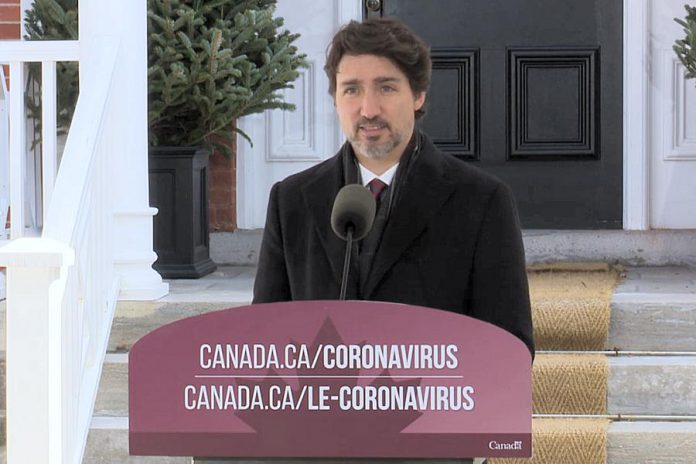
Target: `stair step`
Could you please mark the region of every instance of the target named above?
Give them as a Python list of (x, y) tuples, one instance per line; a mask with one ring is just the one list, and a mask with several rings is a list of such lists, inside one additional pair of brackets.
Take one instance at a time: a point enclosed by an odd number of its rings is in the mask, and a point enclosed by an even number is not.
[[(629, 422), (622, 421), (613, 423), (609, 426), (607, 452), (607, 464), (693, 464), (696, 453), (696, 422), (675, 422), (647, 421)], [(83, 462), (87, 464), (191, 464), (191, 457), (142, 457), (128, 456), (128, 419), (124, 417), (95, 417), (92, 423)], [(5, 438), (3, 430), (0, 452), (0, 462), (5, 462)], [(251, 463), (262, 464), (262, 460), (235, 460), (236, 464)], [(427, 464), (428, 460), (418, 461)], [(267, 461), (278, 464), (278, 461)], [(1, 414), (4, 419), (4, 410)]]
[[(634, 267), (626, 269), (626, 277), (618, 286), (613, 297), (609, 336), (606, 348), (610, 350), (667, 352), (696, 351), (696, 269), (677, 267)], [(142, 336), (166, 323), (211, 311), (250, 304), (256, 268), (241, 266), (221, 267), (213, 274), (197, 280), (170, 280), (170, 294), (160, 300), (147, 302), (131, 301), (120, 301), (117, 306), (108, 350), (112, 352), (125, 352)], [(0, 346), (4, 346), (5, 329), (5, 301), (0, 301)]]
[[(692, 230), (659, 230), (637, 231), (611, 230), (522, 230), (527, 264), (565, 261), (579, 262), (598, 261), (617, 263), (630, 266), (661, 266), (673, 264), (696, 266), (696, 233)], [(210, 233), (210, 247), (211, 257), (215, 263), (254, 266), (258, 264), (258, 256), (264, 229), (230, 231)]]
[(627, 269), (625, 278), (616, 289), (613, 298), (608, 345), (608, 349), (651, 351), (696, 351), (696, 269), (680, 267), (639, 267)]
[(109, 352), (126, 352), (140, 338), (156, 328), (177, 320), (227, 308), (247, 305), (251, 303), (255, 268), (240, 266), (234, 267), (229, 266), (218, 268), (215, 272), (201, 279), (189, 280), (180, 279), (168, 281), (170, 286), (170, 294), (156, 301), (118, 301), (108, 347)]
[[(615, 422), (609, 425), (607, 452), (607, 464), (693, 464), (696, 453), (696, 422), (659, 422), (641, 421), (639, 422)], [(190, 463), (192, 458), (178, 457), (128, 457), (128, 422), (126, 417), (103, 418), (96, 416), (93, 420), (83, 463), (110, 463), (177, 464)], [(247, 464), (278, 463), (278, 461), (248, 460), (241, 459), (229, 461), (238, 464)], [(422, 460), (422, 464), (428, 464), (429, 460)]]
[(672, 415), (696, 415), (696, 356), (642, 356), (638, 357), (618, 357), (609, 359), (609, 371), (607, 407), (610, 414), (649, 414)]
[(105, 418), (95, 417), (92, 422), (83, 459), (83, 464), (191, 464), (191, 457), (178, 457), (128, 456), (128, 419), (124, 417), (109, 417)]
[(615, 422), (610, 427), (608, 437), (608, 464), (693, 464), (696, 459), (696, 422)]
[[(696, 351), (696, 269), (677, 267), (637, 267), (627, 269), (625, 278), (618, 286), (613, 297), (609, 336), (605, 349), (614, 350), (647, 351)], [(226, 308), (245, 305), (251, 302), (255, 267), (221, 267), (217, 272), (196, 281), (180, 280), (170, 281), (170, 295), (155, 302), (119, 302), (117, 309), (109, 347), (109, 351), (126, 352), (137, 339), (160, 326), (178, 319)]]

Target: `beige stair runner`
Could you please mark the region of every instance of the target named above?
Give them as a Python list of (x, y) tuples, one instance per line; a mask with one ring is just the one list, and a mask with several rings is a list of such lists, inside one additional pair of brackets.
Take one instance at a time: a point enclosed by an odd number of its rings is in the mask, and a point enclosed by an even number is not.
[(533, 268), (529, 272), (530, 290), (536, 347), (540, 351), (555, 351), (536, 355), (533, 370), (533, 414), (569, 415), (567, 417), (533, 419), (533, 444), (534, 454), (531, 460), (513, 459), (493, 459), (490, 463), (571, 464), (605, 464), (607, 459), (607, 436), (610, 420), (572, 417), (582, 415), (605, 415), (607, 411), (608, 363), (606, 356), (599, 354), (565, 353), (571, 351), (604, 350), (608, 336), (612, 292), (619, 280), (619, 271), (603, 263), (577, 264), (573, 263)]

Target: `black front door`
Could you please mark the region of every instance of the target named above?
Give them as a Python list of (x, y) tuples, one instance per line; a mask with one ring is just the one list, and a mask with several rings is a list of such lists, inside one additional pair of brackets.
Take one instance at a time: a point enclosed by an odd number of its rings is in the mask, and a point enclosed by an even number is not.
[(432, 46), (433, 74), (426, 115), (421, 125), (441, 149), (497, 175), (511, 186), (515, 194), (524, 228), (585, 229), (622, 228), (622, 0), (366, 0), (365, 14), (400, 18)]

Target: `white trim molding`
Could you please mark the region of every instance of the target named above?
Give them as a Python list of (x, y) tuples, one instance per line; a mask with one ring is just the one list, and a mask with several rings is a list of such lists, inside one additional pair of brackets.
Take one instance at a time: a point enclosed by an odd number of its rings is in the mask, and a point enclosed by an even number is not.
[(673, 81), (671, 98), (664, 100), (664, 114), (671, 116), (664, 118), (663, 147), (663, 161), (696, 161), (696, 138), (693, 133), (693, 125), (686, 122), (693, 121), (696, 99), (694, 99), (695, 88), (692, 81), (687, 79), (685, 75), (686, 71), (683, 65), (671, 50), (663, 51), (665, 64), (664, 68), (667, 75), (666, 82)]
[(20, 0), (20, 10), (21, 32), (21, 40), (23, 40), (26, 34), (26, 30), (25, 23), (26, 25), (27, 10), (31, 10), (34, 0)]
[(649, 197), (650, 193), (649, 176), (649, 118), (649, 76), (650, 72), (649, 39), (649, 0), (623, 0), (624, 34), (623, 99), (624, 105), (623, 164), (624, 168), (623, 181), (623, 229), (628, 230), (649, 230), (650, 224)]
[(361, 21), (363, 12), (363, 0), (338, 0), (339, 3), (337, 11), (338, 15), (337, 19), (337, 23), (339, 26), (349, 22), (352, 20)]

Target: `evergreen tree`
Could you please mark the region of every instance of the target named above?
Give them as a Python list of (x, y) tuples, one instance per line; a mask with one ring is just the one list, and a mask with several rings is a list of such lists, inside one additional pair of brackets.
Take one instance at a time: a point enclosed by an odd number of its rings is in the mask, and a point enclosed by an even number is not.
[[(276, 0), (148, 0), (148, 57), (149, 137), (151, 145), (195, 146), (200, 145), (216, 148), (229, 157), (232, 137), (236, 131), (249, 138), (233, 127), (233, 120), (246, 115), (276, 108), (289, 110), (295, 107), (284, 102), (280, 90), (289, 88), (298, 75), (298, 68), (306, 66), (305, 58), (293, 44), (298, 36), (282, 29), (283, 19), (274, 17)], [(77, 38), (77, 0), (35, 0), (27, 16), (28, 39), (56, 39)], [(59, 119), (59, 124), (67, 126), (72, 116), (77, 94), (77, 68), (74, 63), (65, 63), (75, 66), (69, 83), (59, 77), (59, 90), (67, 95), (59, 103), (60, 110), (71, 117)], [(68, 98), (74, 94), (74, 102)]]
[[(77, 0), (34, 0), (31, 7), (27, 12), (25, 25), (26, 33), (25, 40), (78, 40), (78, 29)], [(77, 62), (58, 62), (56, 66), (57, 72), (57, 106), (58, 110), (57, 119), (59, 133), (65, 133), (71, 122), (79, 93), (79, 68)], [(30, 63), (28, 73), (28, 86), (41, 86), (41, 63)], [(28, 106), (29, 116), (38, 119), (38, 128), (40, 128), (40, 103), (28, 98)]]
[(686, 35), (684, 39), (676, 40), (673, 48), (678, 57), (686, 69), (686, 78), (696, 78), (696, 8), (685, 4), (687, 15), (685, 19), (675, 18), (675, 21), (683, 27)]
[(232, 1), (228, 0), (150, 0), (148, 17), (149, 51), (148, 59), (150, 140), (153, 144), (170, 145), (213, 145), (229, 156), (229, 144), (234, 134), (232, 124), (235, 118), (273, 108), (294, 109), (283, 101), (279, 90), (289, 87), (298, 74), (297, 68), (305, 65), (304, 56), (298, 54), (292, 43), (298, 36), (287, 31), (279, 32), (284, 20), (274, 17), (275, 1), (267, 0)]

